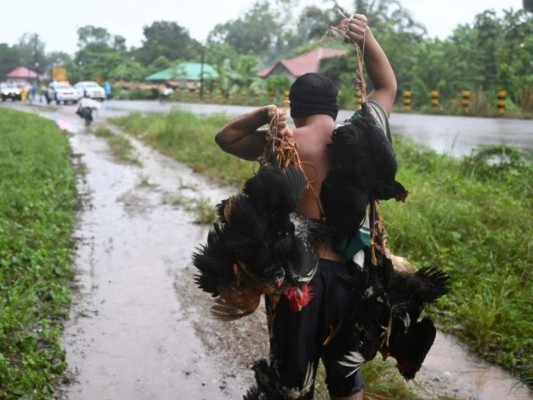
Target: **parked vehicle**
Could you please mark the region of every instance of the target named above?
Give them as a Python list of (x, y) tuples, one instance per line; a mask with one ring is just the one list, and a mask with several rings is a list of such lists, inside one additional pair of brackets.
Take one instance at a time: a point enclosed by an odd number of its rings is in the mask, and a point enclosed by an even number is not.
[(71, 103), (76, 103), (80, 98), (78, 91), (72, 86), (67, 82), (56, 82), (54, 81), (49, 84), (45, 92), (45, 97), (48, 104), (55, 100), (60, 105), (62, 101), (64, 104)]
[(13, 101), (17, 100), (20, 101), (21, 99), (21, 88), (12, 83), (0, 83), (0, 92), (1, 100), (3, 101), (7, 101), (5, 100), (10, 99)]
[(97, 83), (93, 81), (82, 81), (75, 84), (74, 86), (78, 91), (79, 98), (87, 97), (93, 99), (101, 101), (105, 101), (106, 95), (104, 88)]

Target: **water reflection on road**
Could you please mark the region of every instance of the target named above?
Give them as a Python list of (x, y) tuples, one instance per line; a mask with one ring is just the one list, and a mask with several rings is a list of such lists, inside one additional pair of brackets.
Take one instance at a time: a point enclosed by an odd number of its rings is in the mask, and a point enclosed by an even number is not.
[(435, 342), (427, 356), (421, 369), (415, 379), (432, 395), (446, 395), (458, 399), (481, 400), (528, 400), (533, 399), (533, 394), (525, 385), (521, 383), (511, 374), (494, 365), (485, 362), (471, 352), (456, 339), (452, 336), (438, 332)]
[(418, 143), (433, 149), (440, 153), (445, 153), (454, 156), (460, 156), (469, 155), (473, 149), (483, 145), (503, 144), (528, 151), (533, 151), (533, 121), (512, 119), (442, 116), (407, 114), (394, 114), (391, 119), (391, 128), (394, 133), (412, 138)]

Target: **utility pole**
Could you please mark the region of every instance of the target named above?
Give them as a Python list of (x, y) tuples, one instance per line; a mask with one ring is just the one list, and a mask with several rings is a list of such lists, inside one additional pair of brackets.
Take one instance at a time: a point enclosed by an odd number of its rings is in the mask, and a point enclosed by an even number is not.
[(201, 62), (200, 81), (200, 97), (201, 101), (203, 101), (204, 87), (204, 65), (205, 51), (205, 47), (202, 43), (201, 52)]

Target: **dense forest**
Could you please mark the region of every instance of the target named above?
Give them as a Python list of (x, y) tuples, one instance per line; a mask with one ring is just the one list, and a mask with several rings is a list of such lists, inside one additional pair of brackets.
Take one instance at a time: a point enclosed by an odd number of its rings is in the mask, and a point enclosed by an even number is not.
[[(507, 106), (531, 114), (533, 108), (533, 0), (524, 0), (522, 10), (486, 10), (479, 13), (471, 23), (457, 26), (451, 35), (444, 40), (428, 37), (425, 27), (413, 19), (409, 11), (402, 7), (401, 1), (373, 0), (354, 0), (353, 9), (342, 9), (335, 0), (327, 2), (328, 8), (312, 6), (303, 9), (300, 15), (293, 15), (294, 1), (284, 0), (257, 0), (243, 15), (214, 27), (204, 44), (192, 38), (187, 30), (174, 21), (156, 21), (142, 28), (144, 39), (140, 47), (128, 47), (124, 37), (99, 26), (83, 26), (78, 29), (78, 51), (73, 55), (60, 52), (46, 53), (46, 46), (37, 33), (26, 33), (16, 45), (0, 44), (0, 77), (17, 66), (23, 65), (42, 74), (55, 65), (67, 66), (71, 82), (94, 79), (128, 82), (140, 82), (148, 75), (184, 61), (209, 63), (216, 68), (219, 76), (216, 82), (205, 82), (226, 94), (248, 88), (256, 91), (269, 92), (286, 89), (288, 82), (282, 78), (258, 79), (257, 72), (274, 61), (299, 55), (319, 46), (351, 48), (339, 38), (335, 38), (327, 28), (339, 24), (342, 18), (339, 9), (349, 16), (356, 10), (367, 15), (373, 30), (387, 53), (396, 72), (399, 85), (399, 94), (406, 90), (412, 91), (414, 105), (420, 107), (429, 103), (432, 90), (439, 90), (442, 104), (459, 102), (462, 90), (471, 90), (476, 108), (495, 97), (498, 90), (507, 90)], [(321, 65), (322, 71), (337, 80), (342, 87), (352, 88), (356, 61), (352, 50), (348, 56), (328, 60)]]

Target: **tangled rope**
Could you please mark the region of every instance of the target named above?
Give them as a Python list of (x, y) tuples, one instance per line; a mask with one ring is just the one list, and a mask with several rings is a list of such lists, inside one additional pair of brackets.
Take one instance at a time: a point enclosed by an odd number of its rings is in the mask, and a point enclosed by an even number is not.
[[(366, 83), (364, 77), (364, 69), (363, 64), (365, 50), (366, 38), (366, 31), (363, 36), (362, 47), (362, 51), (359, 47), (356, 42), (352, 42), (356, 51), (357, 65), (356, 79), (357, 87), (360, 91), (362, 96), (362, 101), (366, 103), (367, 97), (367, 88)], [(350, 18), (343, 13), (341, 9), (337, 9), (337, 11), (343, 18), (341, 22), (335, 26), (331, 26), (326, 35), (330, 33), (336, 34), (340, 36), (346, 41), (349, 28)]]
[(280, 116), (283, 111), (277, 107), (270, 121), (268, 131), (266, 135), (267, 144), (266, 145), (263, 153), (259, 160), (260, 164), (265, 164), (274, 156), (280, 168), (285, 169), (291, 166), (296, 167), (303, 171), (302, 164), (297, 151), (297, 145), (291, 136), (283, 133), (283, 129), (289, 129), (284, 126), (280, 127)]

